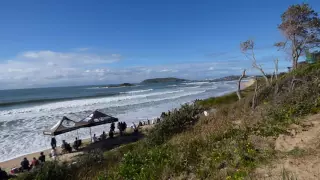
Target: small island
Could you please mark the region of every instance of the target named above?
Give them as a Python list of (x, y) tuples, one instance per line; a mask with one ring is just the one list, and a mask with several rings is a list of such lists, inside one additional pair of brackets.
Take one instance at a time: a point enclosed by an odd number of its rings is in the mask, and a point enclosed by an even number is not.
[(188, 80), (177, 78), (171, 77), (167, 77), (169, 78), (159, 78), (147, 79), (141, 82), (142, 84), (157, 83), (161, 83), (176, 82), (181, 82), (188, 81)]
[(127, 83), (124, 83), (120, 84), (108, 85), (109, 88), (118, 87), (124, 87), (135, 86), (135, 84)]

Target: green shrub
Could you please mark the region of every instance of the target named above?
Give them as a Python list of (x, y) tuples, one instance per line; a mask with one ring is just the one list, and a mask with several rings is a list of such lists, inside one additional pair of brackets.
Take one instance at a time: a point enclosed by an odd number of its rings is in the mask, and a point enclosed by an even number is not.
[(159, 146), (150, 149), (146, 149), (143, 151), (137, 151), (129, 152), (125, 154), (120, 166), (118, 172), (121, 177), (125, 179), (159, 179), (163, 170), (167, 166), (173, 161), (172, 150), (169, 146)]
[(29, 172), (24, 173), (21, 175), (19, 175), (17, 179), (30, 180), (54, 180), (58, 179), (60, 180), (81, 179), (79, 178), (86, 179), (90, 179), (94, 175), (93, 171), (102, 167), (104, 162), (104, 158), (102, 152), (98, 150), (95, 150), (88, 153), (86, 153), (76, 158), (76, 164), (71, 164), (66, 162), (50, 161), (45, 162), (42, 167)]
[(205, 109), (217, 108), (218, 106), (223, 104), (224, 105), (233, 103), (237, 101), (238, 99), (236, 93), (232, 93), (217, 97), (212, 97), (207, 99), (201, 100), (196, 100), (195, 102), (196, 104), (201, 106)]
[(72, 179), (72, 174), (71, 167), (69, 166), (65, 163), (60, 163), (53, 161), (46, 162), (41, 168), (40, 168), (32, 172), (27, 172), (22, 174), (17, 177), (18, 180), (54, 180), (58, 179), (65, 180)]
[(194, 104), (185, 104), (180, 107), (180, 109), (174, 109), (169, 115), (165, 117), (163, 121), (155, 126), (152, 130), (147, 138), (147, 142), (151, 145), (158, 145), (163, 143), (174, 135), (180, 133), (185, 130), (191, 127), (199, 120), (199, 115), (202, 111), (202, 110), (198, 105)]

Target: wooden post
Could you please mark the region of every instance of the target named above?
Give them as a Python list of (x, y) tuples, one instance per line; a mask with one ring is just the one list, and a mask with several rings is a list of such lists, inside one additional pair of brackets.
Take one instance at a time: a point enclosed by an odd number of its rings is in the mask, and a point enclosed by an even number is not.
[(77, 137), (79, 140), (79, 135), (78, 130), (77, 128)]
[(89, 127), (90, 129), (90, 140), (92, 143), (92, 138), (91, 127)]

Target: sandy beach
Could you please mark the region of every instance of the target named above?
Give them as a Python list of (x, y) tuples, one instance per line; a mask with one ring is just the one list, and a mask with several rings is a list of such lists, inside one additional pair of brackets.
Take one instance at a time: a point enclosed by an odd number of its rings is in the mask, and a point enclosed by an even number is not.
[[(0, 167), (8, 171), (12, 168), (15, 167), (20, 167), (20, 163), (23, 159), (25, 157), (31, 162), (33, 158), (34, 157), (38, 158), (40, 155), (41, 150), (38, 152), (32, 153), (22, 156), (6, 161), (2, 162), (0, 162)], [(113, 141), (117, 141), (116, 143), (111, 141), (110, 141), (106, 143), (101, 143), (96, 145), (92, 145), (91, 149), (92, 148), (100, 148), (103, 146), (105, 150), (106, 148), (104, 147), (114, 147), (115, 145), (119, 145), (123, 144), (122, 141), (126, 142), (125, 143), (133, 142), (137, 139), (131, 139), (127, 140), (122, 138)], [(69, 161), (73, 157), (82, 153), (82, 151), (78, 151), (80, 152), (75, 152), (67, 154), (61, 155), (59, 156), (59, 160)], [(242, 83), (241, 86), (242, 90), (243, 89), (250, 86), (254, 84), (255, 80), (254, 79), (250, 79)], [(49, 156), (51, 150), (49, 149), (43, 151), (46, 157), (46, 160), (52, 160)], [(142, 127), (142, 131), (143, 131), (152, 127), (147, 125)], [(82, 141), (87, 143), (86, 144), (90, 141), (90, 139), (86, 139)], [(61, 148), (58, 148), (58, 153), (61, 152)]]
[(241, 88), (243, 89), (248, 87), (254, 84), (255, 83), (255, 79), (253, 78), (249, 79), (248, 81), (244, 82), (241, 83)]
[[(143, 133), (146, 132), (154, 126), (152, 125), (145, 125), (141, 127), (140, 126), (139, 130), (142, 134), (138, 135), (138, 136), (130, 134), (133, 132), (130, 127), (127, 130), (127, 136), (123, 136), (123, 137), (118, 136), (118, 133), (115, 134), (115, 138), (111, 139), (107, 139), (96, 143), (90, 143), (90, 139), (84, 139), (82, 140), (84, 145), (79, 151), (77, 151), (70, 153), (65, 154), (61, 154), (61, 149), (59, 146), (57, 149), (59, 156), (58, 155), (58, 160), (63, 161), (71, 161), (73, 157), (74, 157), (81, 154), (85, 151), (87, 151), (91, 149), (106, 149), (104, 150), (112, 149), (120, 145), (121, 145), (137, 141), (138, 140), (143, 137)], [(44, 154), (46, 157), (46, 161), (50, 161), (52, 160), (49, 156), (51, 149), (46, 150), (33, 153), (32, 153), (22, 156), (9, 160), (8, 161), (0, 162), (0, 167), (8, 171), (10, 171), (11, 168), (16, 167), (20, 167), (20, 163), (23, 159), (25, 157), (31, 162), (34, 156), (37, 160), (40, 155), (40, 152), (44, 152)]]
[[(39, 155), (40, 157), (40, 152), (44, 152), (44, 154), (46, 157), (46, 161), (50, 161), (51, 159), (49, 156), (51, 150), (49, 149), (46, 150), (37, 152), (25, 155), (26, 156), (21, 156), (8, 161), (2, 162), (0, 163), (0, 167), (8, 171), (12, 168), (15, 167), (20, 167), (20, 163), (23, 159), (25, 157), (29, 160), (30, 164), (33, 158), (34, 157), (38, 159)], [(69, 160), (73, 157), (83, 152), (80, 151), (78, 152), (74, 152), (67, 154), (61, 155), (59, 156), (59, 160), (64, 160), (68, 161)], [(57, 148), (59, 154), (61, 152), (61, 148)]]

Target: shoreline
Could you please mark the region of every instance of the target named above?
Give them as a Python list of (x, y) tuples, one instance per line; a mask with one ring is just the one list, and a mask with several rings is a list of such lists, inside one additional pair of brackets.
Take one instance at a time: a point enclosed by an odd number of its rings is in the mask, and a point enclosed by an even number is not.
[[(44, 152), (44, 153), (46, 156), (46, 160), (50, 159), (49, 155), (51, 150), (52, 149), (46, 149), (44, 150), (40, 150), (36, 152), (29, 153), (24, 155), (18, 155), (18, 156), (8, 160), (1, 162), (0, 163), (0, 168), (7, 170), (9, 170), (14, 167), (20, 167), (20, 163), (24, 157), (28, 157), (26, 158), (31, 162), (33, 157), (39, 158), (40, 152)], [(242, 90), (254, 84), (256, 79), (250, 78), (246, 81), (241, 83), (241, 88)], [(80, 153), (79, 152), (83, 152), (82, 151), (78, 151), (78, 152), (74, 152), (62, 155), (60, 159), (63, 160), (67, 160), (76, 155)], [(83, 142), (89, 142), (90, 140), (90, 138), (86, 138), (88, 139), (83, 139)], [(60, 149), (57, 150), (60, 152)], [(222, 96), (226, 94), (221, 95)], [(129, 126), (128, 129), (130, 128)]]

